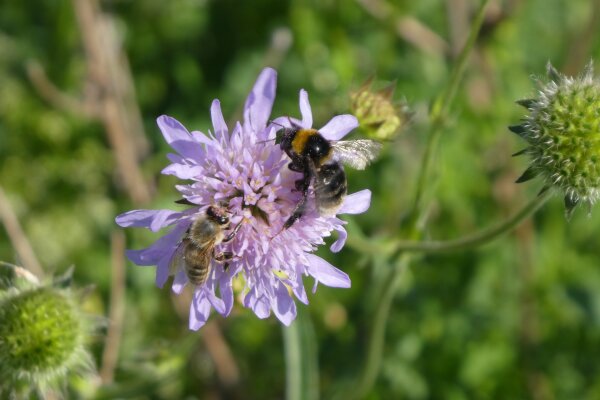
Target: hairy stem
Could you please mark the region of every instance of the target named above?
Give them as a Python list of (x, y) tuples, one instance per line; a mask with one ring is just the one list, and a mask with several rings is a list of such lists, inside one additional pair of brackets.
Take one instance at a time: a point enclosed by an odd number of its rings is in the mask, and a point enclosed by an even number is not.
[[(460, 82), (464, 74), (469, 56), (473, 48), (483, 22), (489, 0), (484, 0), (479, 8), (472, 24), (468, 38), (453, 68), (450, 79), (446, 88), (434, 103), (430, 113), (431, 123), (431, 131), (426, 144), (426, 148), (418, 178), (409, 229), (409, 238), (419, 239), (421, 235), (421, 229), (419, 222), (423, 216), (426, 208), (423, 201), (423, 196), (426, 184), (429, 180), (438, 141), (449, 110), (454, 99)], [(385, 341), (385, 329), (389, 314), (390, 307), (400, 279), (401, 273), (410, 263), (411, 255), (402, 252), (399, 256), (396, 268), (393, 269), (380, 297), (376, 309), (369, 340), (367, 358), (360, 376), (357, 390), (351, 394), (351, 398), (364, 398), (371, 390), (379, 373)]]
[(468, 38), (454, 65), (449, 82), (445, 89), (436, 100), (433, 104), (430, 112), (431, 132), (428, 137), (417, 184), (413, 206), (413, 215), (415, 216), (413, 226), (415, 226), (423, 212), (423, 196), (426, 183), (430, 176), (433, 165), (434, 156), (437, 149), (437, 145), (451, 105), (455, 97), (459, 84), (462, 79), (470, 55), (482, 25), (489, 0), (482, 1), (482, 3), (473, 21)]
[(522, 209), (506, 220), (495, 225), (457, 239), (440, 241), (400, 241), (396, 243), (396, 255), (405, 252), (416, 252), (431, 253), (457, 251), (472, 249), (487, 243), (501, 236), (510, 232), (539, 209), (552, 195), (551, 191), (546, 191), (545, 193), (535, 198), (525, 205)]
[(552, 191), (547, 191), (533, 199), (513, 215), (507, 219), (494, 225), (456, 239), (446, 240), (424, 241), (408, 241), (398, 240), (382, 243), (367, 239), (355, 224), (353, 226), (349, 225), (347, 230), (350, 234), (347, 241), (348, 245), (358, 250), (362, 253), (387, 257), (393, 254), (397, 257), (399, 255), (406, 252), (417, 253), (435, 253), (470, 250), (486, 244), (512, 231), (545, 204), (552, 195)]
[(401, 278), (402, 272), (410, 262), (411, 258), (410, 254), (406, 253), (401, 256), (396, 265), (395, 268), (391, 269), (385, 281), (373, 318), (367, 350), (365, 363), (358, 382), (357, 389), (350, 396), (351, 398), (362, 399), (370, 392), (378, 376), (382, 361), (385, 341), (385, 330), (392, 302)]
[(297, 310), (297, 318), (289, 327), (282, 327), (285, 353), (286, 373), (286, 400), (318, 400), (319, 396), (319, 380), (317, 348), (317, 343), (314, 330), (310, 316), (307, 311), (301, 305)]

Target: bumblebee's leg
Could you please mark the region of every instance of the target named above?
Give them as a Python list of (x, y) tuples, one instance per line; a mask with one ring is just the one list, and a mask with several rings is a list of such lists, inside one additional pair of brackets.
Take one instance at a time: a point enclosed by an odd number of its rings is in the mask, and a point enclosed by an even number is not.
[(229, 261), (233, 260), (233, 253), (231, 252), (221, 252), (213, 256), (213, 258), (217, 263), (222, 264), (223, 264), (223, 268), (226, 272), (229, 266)]
[[(291, 162), (288, 164), (288, 168), (293, 171), (302, 173), (306, 176), (306, 170), (305, 162), (303, 159), (299, 158), (293, 158)], [(304, 178), (303, 178), (296, 181), (295, 182), (295, 189), (298, 191), (303, 191), (304, 185)]]
[(297, 187), (300, 186), (298, 189), (302, 192), (302, 196), (300, 200), (296, 206), (293, 212), (284, 225), (284, 229), (288, 229), (290, 227), (304, 214), (306, 202), (308, 197), (308, 193), (311, 180), (312, 174), (306, 173), (304, 177), (301, 181), (301, 185), (297, 183)]
[(304, 172), (304, 169), (302, 165), (294, 161), (290, 163), (289, 162), (288, 167), (289, 169), (296, 172)]
[(236, 226), (231, 233), (230, 233), (220, 242), (223, 243), (227, 243), (231, 241), (235, 236), (241, 227), (243, 220), (236, 225)]

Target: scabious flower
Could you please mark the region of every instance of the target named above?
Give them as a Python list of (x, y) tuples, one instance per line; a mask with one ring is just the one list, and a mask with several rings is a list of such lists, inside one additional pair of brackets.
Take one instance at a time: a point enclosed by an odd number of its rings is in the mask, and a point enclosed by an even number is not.
[(521, 100), (517, 103), (528, 109), (529, 113), (520, 124), (508, 128), (527, 141), (530, 146), (515, 155), (528, 154), (532, 160), (530, 165), (516, 182), (525, 182), (539, 175), (546, 182), (543, 190), (556, 189), (563, 194), (568, 218), (578, 204), (586, 204), (590, 206), (599, 199), (600, 193), (600, 84), (594, 77), (591, 62), (580, 77), (568, 77), (558, 72), (549, 63), (546, 68), (550, 82), (539, 82), (540, 88), (537, 98)]
[[(243, 282), (242, 303), (260, 318), (267, 318), (272, 311), (283, 324), (288, 325), (296, 318), (296, 307), (293, 296), (306, 304), (308, 300), (302, 279), (307, 274), (315, 278), (314, 291), (319, 282), (328, 286), (345, 288), (350, 287), (350, 279), (346, 274), (312, 252), (335, 230), (339, 236), (330, 249), (335, 252), (341, 250), (347, 237), (343, 221), (335, 217), (322, 217), (317, 212), (313, 200), (309, 202), (305, 215), (286, 231), (282, 227), (302, 195), (294, 189), (294, 182), (302, 176), (286, 167), (290, 161), (273, 139), (280, 124), (268, 124), (275, 96), (276, 72), (268, 67), (259, 76), (245, 103), (243, 121), (230, 128), (225, 123), (218, 100), (212, 101), (211, 112), (214, 133), (189, 132), (182, 124), (169, 116), (160, 116), (157, 121), (165, 139), (177, 153), (167, 155), (171, 163), (162, 172), (192, 182), (176, 186), (184, 199), (196, 206), (184, 211), (160, 210), (134, 210), (118, 216), (116, 221), (122, 227), (146, 227), (154, 232), (171, 225), (171, 231), (144, 250), (128, 250), (127, 257), (137, 265), (157, 265), (156, 283), (160, 288), (168, 281), (170, 261), (181, 239), (192, 222), (212, 204), (224, 204), (231, 214), (231, 227), (241, 222), (241, 227), (232, 242), (217, 246), (217, 251), (230, 251), (234, 255), (227, 269), (213, 261), (207, 282), (194, 288), (189, 321), (189, 329), (198, 330), (207, 320), (212, 308), (222, 315), (229, 315), (234, 303), (233, 279), (239, 279)], [(356, 118), (347, 114), (335, 117), (319, 131), (330, 140), (340, 139), (357, 126)], [(363, 190), (347, 196), (338, 213), (360, 213), (369, 208), (371, 191)], [(307, 93), (302, 90), (299, 97), (303, 128), (312, 126), (312, 115)], [(172, 288), (175, 293), (180, 293), (188, 281), (184, 270), (175, 272)], [(275, 121), (290, 121), (286, 116)]]

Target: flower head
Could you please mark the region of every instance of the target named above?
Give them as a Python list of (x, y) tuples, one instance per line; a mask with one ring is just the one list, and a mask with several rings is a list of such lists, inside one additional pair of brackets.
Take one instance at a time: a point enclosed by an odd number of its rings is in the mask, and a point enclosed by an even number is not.
[(522, 100), (517, 103), (527, 108), (529, 113), (520, 124), (508, 128), (528, 142), (529, 147), (515, 154), (528, 154), (532, 160), (530, 166), (516, 182), (524, 182), (540, 175), (545, 183), (544, 191), (554, 187), (563, 193), (568, 217), (577, 205), (583, 203), (591, 206), (600, 197), (600, 84), (594, 77), (591, 62), (580, 77), (568, 77), (559, 73), (548, 63), (547, 70), (550, 81), (546, 83), (540, 82), (540, 89), (537, 98)]
[(14, 288), (3, 293), (0, 299), (0, 382), (6, 383), (6, 386), (0, 385), (0, 396), (6, 390), (23, 386), (30, 389), (36, 388), (42, 390), (47, 386), (54, 384), (70, 371), (88, 369), (90, 361), (85, 345), (90, 330), (85, 317), (78, 307), (73, 294), (69, 289), (62, 289), (51, 286), (39, 286), (24, 290)]
[[(134, 210), (118, 216), (116, 222), (123, 227), (146, 227), (154, 232), (171, 225), (171, 231), (144, 250), (128, 250), (129, 259), (139, 265), (157, 265), (156, 282), (160, 288), (165, 284), (170, 273), (175, 273), (172, 289), (179, 294), (189, 282), (185, 270), (169, 271), (174, 254), (183, 236), (194, 220), (201, 216), (210, 205), (219, 204), (225, 207), (231, 215), (231, 226), (242, 224), (231, 242), (218, 244), (215, 252), (229, 252), (233, 255), (227, 268), (213, 260), (207, 282), (195, 287), (189, 321), (190, 329), (199, 329), (207, 320), (212, 308), (223, 315), (229, 315), (234, 303), (233, 281), (238, 278), (243, 284), (241, 295), (243, 305), (252, 309), (259, 318), (266, 318), (273, 312), (282, 323), (289, 325), (297, 315), (293, 296), (306, 304), (308, 300), (303, 284), (303, 277), (310, 274), (315, 280), (314, 291), (318, 282), (334, 287), (350, 287), (350, 280), (346, 274), (312, 253), (334, 229), (340, 235), (330, 248), (337, 252), (343, 247), (346, 237), (345, 222), (335, 217), (322, 217), (315, 211), (314, 202), (308, 205), (306, 214), (289, 229), (284, 231), (283, 226), (301, 195), (293, 187), (300, 174), (287, 169), (289, 159), (273, 141), (278, 125), (268, 123), (275, 96), (276, 72), (268, 67), (260, 75), (245, 103), (243, 122), (228, 128), (223, 118), (218, 100), (213, 101), (211, 112), (214, 133), (190, 132), (175, 119), (165, 116), (158, 117), (158, 124), (165, 139), (177, 153), (168, 155), (171, 164), (161, 172), (192, 182), (176, 186), (183, 198), (194, 206), (186, 211), (156, 210)], [(356, 119), (348, 114), (333, 118), (320, 132), (330, 140), (339, 139), (357, 126)], [(346, 197), (339, 213), (363, 213), (370, 205), (370, 191), (365, 190)], [(300, 108), (302, 115), (302, 126), (312, 126), (312, 115), (306, 92), (300, 91)]]

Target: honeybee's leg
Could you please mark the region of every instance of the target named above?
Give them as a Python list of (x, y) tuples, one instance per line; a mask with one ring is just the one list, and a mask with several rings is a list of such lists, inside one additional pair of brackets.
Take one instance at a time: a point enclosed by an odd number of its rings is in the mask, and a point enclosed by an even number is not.
[(221, 252), (217, 254), (212, 258), (218, 263), (223, 264), (223, 268), (226, 272), (229, 266), (229, 261), (233, 260), (233, 255), (235, 255), (231, 252)]
[(241, 227), (242, 225), (243, 220), (236, 225), (236, 226), (231, 233), (230, 233), (220, 242), (223, 243), (227, 243), (231, 241), (235, 236)]
[(312, 174), (306, 172), (303, 179), (296, 183), (297, 188), (302, 192), (302, 196), (300, 200), (296, 206), (293, 212), (284, 225), (284, 229), (287, 229), (293, 225), (304, 213), (306, 202), (308, 197), (308, 193), (311, 180)]

